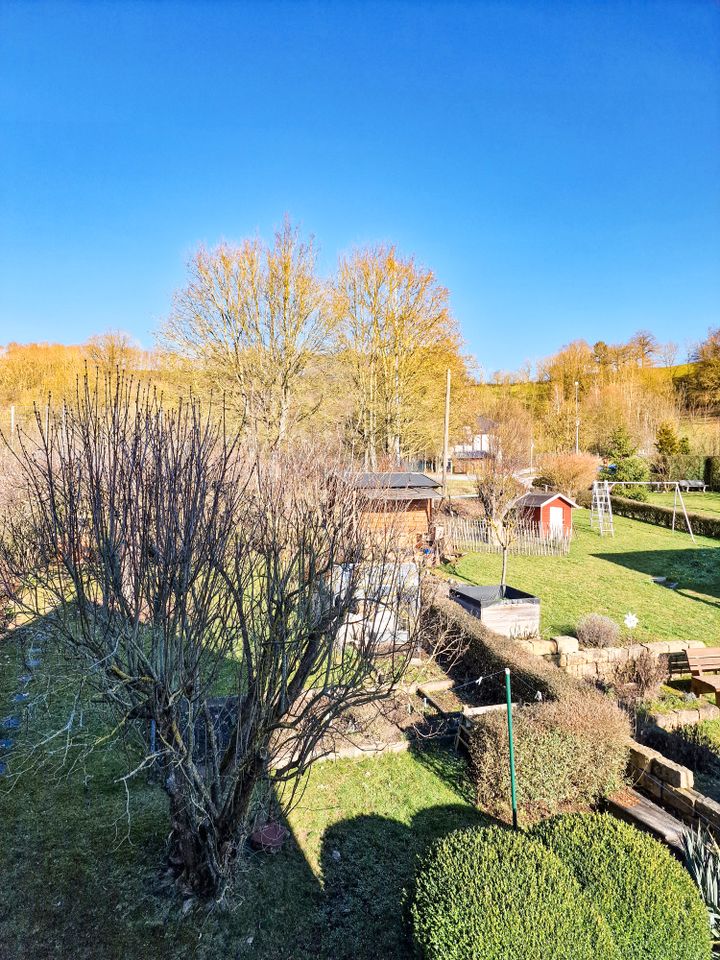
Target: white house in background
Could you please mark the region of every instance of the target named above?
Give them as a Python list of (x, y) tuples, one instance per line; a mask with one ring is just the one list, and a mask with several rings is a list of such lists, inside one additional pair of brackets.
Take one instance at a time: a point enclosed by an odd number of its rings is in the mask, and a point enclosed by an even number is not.
[(474, 434), (468, 427), (466, 441), (453, 447), (451, 451), (452, 471), (456, 473), (474, 473), (473, 463), (483, 459), (490, 454), (494, 432), (498, 425), (496, 421), (481, 416), (476, 422)]

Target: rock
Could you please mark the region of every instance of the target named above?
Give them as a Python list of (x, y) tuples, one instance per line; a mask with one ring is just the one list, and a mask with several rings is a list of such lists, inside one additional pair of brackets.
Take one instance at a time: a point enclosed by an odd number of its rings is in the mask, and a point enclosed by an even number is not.
[(693, 788), (694, 784), (694, 777), (692, 771), (688, 768), (662, 757), (653, 759), (652, 769), (651, 772), (657, 779), (676, 787), (687, 789)]
[(557, 648), (558, 654), (566, 654), (579, 652), (579, 642), (577, 638), (569, 636), (559, 636), (554, 638)]
[(0, 750), (5, 752), (9, 751), (13, 748), (14, 742), (11, 738), (6, 738), (4, 739), (0, 739)]
[(26, 702), (29, 698), (29, 694), (22, 692), (18, 692), (13, 694), (11, 698), (11, 702), (16, 703), (22, 703)]
[(20, 728), (21, 723), (20, 718), (14, 715), (11, 715), (6, 717), (0, 721), (0, 729), (12, 730), (16, 730)]
[(340, 851), (336, 849), (332, 849), (331, 856), (334, 862), (340, 862), (342, 858), (341, 855)]

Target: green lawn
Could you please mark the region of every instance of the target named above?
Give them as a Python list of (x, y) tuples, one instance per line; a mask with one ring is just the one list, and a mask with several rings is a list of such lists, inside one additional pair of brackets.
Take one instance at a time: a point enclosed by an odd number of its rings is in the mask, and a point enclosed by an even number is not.
[[(720, 518), (720, 493), (712, 492), (700, 493), (682, 493), (685, 506), (688, 512), (715, 518)], [(675, 498), (674, 492), (664, 492), (660, 493), (649, 493), (648, 502), (654, 505), (672, 508)], [(681, 506), (678, 502), (678, 509), (681, 510)]]
[[(138, 780), (130, 795), (128, 822), (124, 789), (114, 781), (128, 768), (118, 749), (99, 752), (68, 776), (57, 777), (44, 749), (36, 756), (44, 763), (16, 782), (0, 777), (0, 960), (169, 960), (177, 958), (251, 958), (259, 960), (332, 960), (411, 956), (404, 919), (404, 894), (415, 869), (416, 857), (433, 838), (458, 827), (485, 821), (470, 803), (465, 764), (451, 753), (438, 748), (384, 758), (319, 764), (311, 774), (301, 802), (289, 818), (292, 838), (277, 856), (255, 855), (244, 864), (227, 909), (180, 918), (178, 900), (170, 901), (160, 884), (160, 868), (168, 825), (164, 792), (146, 779)], [(0, 642), (0, 718), (11, 711), (9, 699), (21, 670), (15, 641)], [(63, 706), (61, 701), (33, 711), (28, 731), (19, 736), (20, 743), (34, 741), (51, 729)], [(9, 754), (11, 769), (17, 769), (17, 754)]]
[[(596, 612), (610, 616), (621, 625), (626, 614), (632, 611), (639, 619), (639, 625), (632, 633), (624, 631), (629, 642), (677, 639), (720, 645), (720, 541), (697, 537), (694, 546), (688, 534), (621, 517), (614, 517), (615, 537), (601, 537), (589, 527), (589, 511), (578, 510), (574, 512), (575, 537), (567, 557), (536, 557), (510, 556), (508, 563), (508, 584), (540, 596), (543, 635), (573, 634), (578, 620), (585, 613)], [(501, 557), (495, 554), (467, 554), (453, 567), (445, 567), (446, 573), (475, 584), (499, 583)], [(653, 576), (664, 576), (679, 584), (676, 591), (651, 583)]]

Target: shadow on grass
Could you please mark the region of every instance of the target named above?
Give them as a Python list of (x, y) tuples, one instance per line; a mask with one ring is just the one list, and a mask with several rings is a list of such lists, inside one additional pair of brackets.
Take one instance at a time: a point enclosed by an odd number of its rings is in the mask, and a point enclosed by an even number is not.
[[(720, 571), (718, 567), (719, 550), (704, 548), (688, 550), (663, 550), (596, 553), (592, 556), (653, 577), (666, 577), (669, 582), (678, 582), (678, 589), (672, 592), (720, 610)], [(664, 590), (669, 589), (658, 584), (658, 603), (662, 603)], [(691, 590), (701, 592), (714, 599), (705, 599), (687, 592)]]
[(326, 900), (321, 955), (340, 960), (371, 960), (378, 958), (409, 958), (413, 956), (408, 927), (408, 912), (412, 897), (412, 884), (419, 860), (434, 841), (454, 830), (487, 825), (491, 821), (475, 809), (459, 804), (429, 807), (416, 814), (409, 825), (375, 815), (365, 815), (342, 821), (329, 828), (323, 835), (321, 861)]

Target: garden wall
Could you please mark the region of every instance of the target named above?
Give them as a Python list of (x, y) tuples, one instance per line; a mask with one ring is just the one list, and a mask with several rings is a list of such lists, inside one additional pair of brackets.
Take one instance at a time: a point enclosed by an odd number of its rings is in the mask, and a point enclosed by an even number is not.
[(576, 677), (611, 681), (618, 665), (630, 661), (635, 661), (646, 652), (657, 658), (664, 657), (701, 645), (695, 642), (683, 641), (669, 641), (641, 644), (633, 644), (623, 647), (589, 648), (580, 649), (578, 640), (573, 637), (560, 636), (550, 640), (517, 640), (516, 644), (529, 653), (539, 656), (558, 667), (564, 672)]
[[(673, 517), (673, 508), (655, 505), (612, 495), (611, 500), (613, 513), (617, 515), (647, 522), (672, 529)], [(691, 525), (694, 534), (714, 538), (720, 538), (720, 519), (705, 516), (688, 512)], [(674, 527), (678, 530), (686, 530), (682, 510), (678, 509)]]
[(637, 788), (663, 805), (670, 808), (675, 814), (688, 823), (696, 823), (699, 819), (720, 833), (720, 804), (694, 789), (694, 775), (690, 769), (665, 758), (659, 751), (633, 741), (629, 753), (629, 770)]

